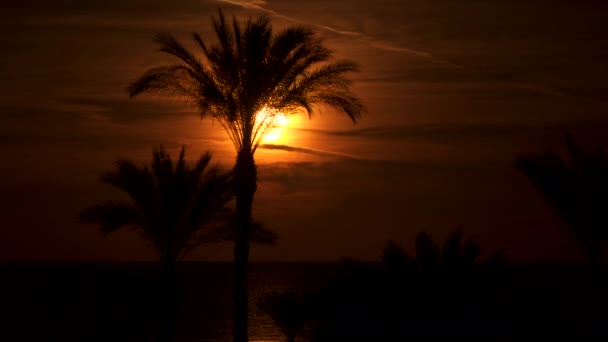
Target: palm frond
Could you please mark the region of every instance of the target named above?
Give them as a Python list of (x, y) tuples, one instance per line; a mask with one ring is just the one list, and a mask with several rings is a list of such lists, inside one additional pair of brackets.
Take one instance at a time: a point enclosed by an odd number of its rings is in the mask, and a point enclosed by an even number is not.
[(232, 33), (229, 29), (226, 24), (225, 18), (221, 10), (222, 9), (218, 9), (218, 18), (212, 17), (212, 25), (218, 39), (223, 52), (226, 54), (227, 59), (235, 59), (232, 57), (234, 54), (234, 40), (235, 38)]
[[(249, 233), (250, 243), (255, 244), (273, 246), (277, 244), (279, 237), (278, 233), (270, 229), (265, 228), (262, 224), (256, 221), (252, 220)], [(236, 234), (236, 226), (235, 221), (230, 221), (218, 229), (209, 242), (217, 242), (234, 241)]]
[(309, 92), (335, 88), (343, 91), (347, 91), (351, 81), (345, 78), (344, 79), (344, 74), (350, 72), (355, 72), (359, 71), (359, 66), (356, 64), (350, 61), (341, 60), (330, 64), (325, 65), (314, 71), (305, 75), (301, 78), (299, 86)]
[(158, 33), (153, 41), (160, 45), (159, 51), (169, 54), (178, 58), (193, 71), (191, 74), (197, 81), (202, 82), (200, 76), (203, 71), (203, 67), (200, 61), (191, 53), (172, 35), (168, 33)]
[(194, 96), (190, 78), (193, 72), (183, 65), (170, 65), (152, 68), (147, 71), (136, 81), (127, 87), (127, 91), (131, 98), (143, 93), (156, 93), (162, 91), (168, 91), (173, 94), (181, 96), (190, 97)]
[[(321, 92), (310, 97), (309, 103), (314, 106), (326, 106), (338, 111), (345, 113), (355, 124), (365, 111), (365, 108), (359, 99), (354, 94), (346, 92), (337, 92), (333, 93), (325, 92)], [(313, 113), (309, 113), (310, 116)]]
[(473, 238), (468, 238), (464, 243), (462, 247), (461, 254), (461, 259), (463, 264), (467, 266), (473, 265), (476, 261), (481, 255), (481, 248), (480, 244), (476, 242)]
[(285, 63), (290, 56), (297, 48), (310, 42), (314, 37), (314, 32), (306, 27), (290, 27), (276, 34), (271, 40), (270, 45), (269, 57), (271, 58), (271, 63), (276, 63), (280, 62)]
[(266, 228), (260, 223), (254, 221), (250, 228), (250, 242), (253, 244), (269, 246), (276, 246), (278, 243), (279, 235), (276, 231)]
[(141, 223), (139, 215), (136, 209), (129, 203), (108, 201), (97, 205), (89, 207), (83, 210), (78, 214), (78, 218), (81, 224), (96, 224), (100, 225), (101, 230), (105, 236), (115, 231), (124, 227), (134, 226)]
[(401, 271), (406, 265), (410, 263), (411, 259), (410, 257), (403, 247), (391, 240), (390, 240), (385, 243), (382, 252), (381, 259), (384, 265), (388, 267), (391, 271)]
[(129, 160), (118, 158), (116, 162), (116, 168), (112, 171), (103, 173), (100, 178), (100, 182), (114, 187), (124, 191), (130, 196), (138, 207), (149, 209), (151, 205), (152, 194), (154, 190), (154, 177), (146, 167), (139, 167)]
[(416, 253), (415, 261), (420, 265), (425, 266), (432, 266), (436, 264), (439, 259), (439, 248), (432, 238), (430, 234), (422, 232), (417, 234), (415, 241)]
[(450, 234), (444, 243), (441, 251), (441, 255), (444, 262), (453, 262), (458, 260), (461, 256), (461, 251), (462, 253), (461, 247), (463, 236), (463, 228), (458, 228)]
[(211, 152), (205, 151), (199, 158), (192, 168), (188, 171), (187, 187), (195, 187), (205, 174), (205, 171), (209, 169), (208, 174), (220, 174), (219, 166), (210, 167), (212, 156)]

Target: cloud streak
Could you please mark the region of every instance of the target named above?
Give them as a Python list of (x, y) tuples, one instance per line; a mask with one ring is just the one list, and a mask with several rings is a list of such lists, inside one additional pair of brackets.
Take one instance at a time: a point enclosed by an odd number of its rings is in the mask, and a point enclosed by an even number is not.
[(256, 10), (264, 12), (274, 16), (280, 18), (296, 23), (315, 27), (325, 31), (339, 35), (360, 39), (370, 46), (382, 50), (406, 54), (430, 60), (435, 63), (461, 68), (461, 66), (448, 61), (439, 59), (429, 52), (405, 47), (386, 41), (380, 41), (377, 37), (373, 37), (361, 32), (339, 29), (332, 26), (326, 25), (304, 20), (283, 14), (266, 7), (267, 2), (262, 0), (218, 0), (218, 2), (234, 5), (245, 9)]
[(258, 148), (269, 150), (279, 150), (289, 152), (303, 153), (308, 154), (327, 157), (333, 157), (352, 160), (372, 160), (369, 159), (353, 155), (327, 151), (323, 151), (292, 146), (276, 144), (262, 144)]

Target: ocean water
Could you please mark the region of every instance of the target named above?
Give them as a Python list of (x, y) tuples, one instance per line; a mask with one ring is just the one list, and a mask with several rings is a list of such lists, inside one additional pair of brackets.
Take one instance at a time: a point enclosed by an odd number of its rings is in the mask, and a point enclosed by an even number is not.
[[(158, 333), (160, 308), (159, 293), (157, 289), (158, 265), (154, 263), (33, 263), (5, 264), (0, 267), (0, 295), (1, 301), (0, 340), (18, 341), (154, 341)], [(177, 329), (178, 341), (229, 341), (231, 337), (232, 287), (232, 263), (183, 263), (178, 270), (178, 298)], [(260, 295), (266, 291), (289, 288), (310, 289), (320, 286), (326, 278), (330, 276), (337, 265), (330, 263), (252, 263), (249, 276), (250, 304), (250, 341), (283, 341), (284, 337), (269, 317), (259, 311), (255, 304)]]
[[(150, 342), (158, 340), (161, 312), (161, 293), (158, 286), (159, 269), (156, 263), (103, 262), (89, 263), (0, 263), (0, 341), (56, 341), (60, 342), (85, 341), (134, 341)], [(496, 305), (494, 314), (483, 311), (483, 316), (475, 316), (475, 303), (466, 301), (460, 303), (473, 310), (469, 317), (465, 307), (431, 299), (440, 297), (433, 290), (448, 294), (453, 285), (449, 282), (432, 285), (428, 293), (412, 292), (412, 299), (427, 298), (422, 302), (436, 312), (430, 320), (424, 321), (424, 314), (396, 323), (415, 336), (448, 336), (452, 333), (476, 336), (488, 336), (489, 340), (518, 341), (535, 336), (543, 340), (566, 335), (577, 339), (608, 335), (608, 316), (605, 310), (608, 298), (605, 292), (608, 277), (593, 281), (585, 268), (579, 265), (511, 264), (502, 271), (498, 287), (486, 284), (492, 296), (484, 297)], [(250, 292), (250, 341), (286, 341), (269, 317), (256, 308), (256, 301), (264, 292), (289, 288), (304, 290), (320, 289), (332, 283), (332, 279), (344, 279), (354, 286), (339, 289), (347, 292), (349, 313), (360, 316), (347, 317), (348, 330), (355, 321), (365, 328), (374, 327), (374, 317), (381, 317), (382, 312), (370, 311), (384, 308), (369, 303), (386, 298), (375, 294), (373, 287), (357, 287), (358, 281), (382, 284), (380, 279), (368, 278), (380, 273), (359, 273), (367, 278), (339, 278), (347, 273), (335, 263), (252, 263), (250, 267), (249, 288)], [(183, 263), (178, 270), (178, 303), (176, 330), (178, 342), (231, 341), (232, 285), (232, 263)], [(470, 318), (476, 323), (441, 314), (453, 310)], [(377, 340), (392, 341), (381, 334), (383, 330), (362, 330), (370, 336), (379, 335)], [(410, 330), (425, 322), (434, 330)], [(382, 302), (385, 309), (391, 308), (389, 304)], [(485, 321), (487, 314), (495, 318)], [(441, 321), (441, 317), (451, 317), (446, 321)], [(456, 332), (448, 328), (460, 327)], [(601, 274), (608, 275), (608, 269)]]

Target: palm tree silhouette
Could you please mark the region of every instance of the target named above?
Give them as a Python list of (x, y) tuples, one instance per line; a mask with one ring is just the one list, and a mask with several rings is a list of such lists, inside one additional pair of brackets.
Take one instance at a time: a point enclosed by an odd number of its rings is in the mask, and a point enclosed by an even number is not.
[(565, 224), (571, 233), (578, 241), (586, 253), (589, 264), (594, 270), (599, 264), (601, 251), (608, 239), (608, 158), (604, 152), (584, 152), (569, 135), (567, 138), (568, 158), (564, 159), (559, 154), (551, 152), (518, 156), (516, 160), (516, 169), (523, 173)]
[(202, 54), (202, 60), (187, 49), (170, 34), (158, 34), (154, 41), (160, 45), (159, 50), (177, 58), (176, 64), (151, 68), (127, 88), (131, 97), (147, 92), (164, 91), (184, 97), (198, 106), (202, 117), (210, 117), (220, 123), (232, 141), (237, 152), (234, 174), (236, 197), (237, 228), (234, 251), (235, 267), (235, 282), (234, 341), (247, 341), (247, 316), (248, 310), (247, 277), (249, 248), (250, 220), (254, 195), (257, 187), (257, 173), (254, 158), (255, 152), (265, 136), (275, 125), (280, 113), (284, 116), (302, 112), (311, 116), (324, 107), (345, 113), (354, 123), (366, 109), (351, 91), (349, 80), (345, 78), (345, 73), (358, 71), (357, 65), (352, 62), (343, 60), (333, 60), (333, 54), (309, 28), (293, 27), (274, 33), (268, 17), (264, 16), (249, 20), (243, 25), (233, 17), (232, 23), (227, 23), (220, 9), (218, 18), (212, 18), (212, 24), (219, 42), (210, 46), (197, 34), (193, 32), (193, 39)]
[(481, 246), (471, 237), (464, 239), (463, 227), (461, 227), (451, 232), (441, 247), (433, 239), (430, 233), (420, 232), (416, 235), (415, 244), (415, 254), (412, 258), (402, 246), (390, 240), (386, 242), (381, 254), (381, 259), (384, 265), (391, 271), (400, 271), (411, 266), (424, 270), (439, 268), (450, 271), (458, 271), (472, 268), (479, 264), (491, 262), (491, 263), (500, 262), (504, 257), (500, 251), (492, 254), (481, 260)]
[(391, 240), (388, 240), (385, 244), (382, 250), (381, 257), (382, 262), (389, 270), (394, 272), (399, 271), (411, 264), (412, 259), (407, 252), (402, 246)]
[[(132, 161), (121, 159), (117, 160), (115, 170), (102, 174), (100, 182), (127, 192), (131, 201), (107, 201), (82, 210), (78, 216), (81, 224), (99, 224), (104, 235), (112, 233), (120, 229), (130, 228), (152, 244), (160, 259), (164, 306), (161, 311), (163, 319), (162, 341), (171, 341), (174, 335), (176, 268), (176, 264), (199, 246), (210, 243), (233, 240), (235, 236), (235, 224), (234, 213), (227, 205), (233, 198), (231, 186), (231, 174), (220, 171), (219, 167), (211, 164), (212, 155), (208, 152), (203, 154), (192, 167), (187, 165), (184, 158), (186, 149), (182, 148), (178, 159), (175, 163), (166, 151), (161, 147), (154, 150), (151, 167), (135, 165)], [(254, 222), (252, 226), (251, 242), (274, 245), (278, 237), (275, 233)]]
[(465, 269), (470, 268), (475, 265), (475, 264), (481, 255), (481, 246), (471, 237), (465, 240), (464, 241), (463, 228), (461, 227), (452, 232), (445, 241), (441, 251), (441, 259), (444, 266), (449, 269)]

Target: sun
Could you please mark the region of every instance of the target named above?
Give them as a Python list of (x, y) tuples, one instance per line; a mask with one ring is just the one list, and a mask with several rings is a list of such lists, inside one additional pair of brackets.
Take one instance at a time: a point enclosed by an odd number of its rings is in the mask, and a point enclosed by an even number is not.
[(276, 113), (272, 114), (266, 111), (261, 111), (256, 118), (256, 122), (258, 126), (268, 127), (268, 130), (265, 135), (261, 142), (264, 144), (275, 144), (279, 143), (283, 140), (286, 126), (290, 123), (290, 117), (289, 117), (282, 113)]
[(275, 119), (275, 123), (273, 129), (272, 127), (262, 141), (264, 143), (276, 143), (280, 142), (285, 130), (285, 126), (289, 123), (290, 119), (283, 114), (278, 114)]

